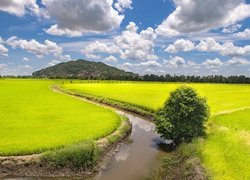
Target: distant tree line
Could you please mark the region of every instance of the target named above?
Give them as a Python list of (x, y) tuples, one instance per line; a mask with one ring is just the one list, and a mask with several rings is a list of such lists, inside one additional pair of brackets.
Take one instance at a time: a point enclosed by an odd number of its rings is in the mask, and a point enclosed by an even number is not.
[(170, 82), (191, 82), (210, 83), (231, 83), (246, 84), (250, 84), (250, 77), (247, 77), (243, 75), (237, 76), (230, 76), (226, 77), (221, 75), (217, 75), (201, 76), (192, 76), (186, 75), (188, 76), (182, 75), (175, 75), (173, 76), (169, 74), (160, 76), (152, 74), (147, 74), (142, 77), (143, 81), (151, 81)]
[[(113, 80), (134, 81), (141, 81), (162, 82), (187, 82), (206, 83), (225, 83), (246, 84), (250, 84), (250, 77), (247, 77), (243, 75), (235, 76), (230, 76), (226, 77), (221, 75), (198, 76), (180, 75), (172, 75), (168, 74), (164, 75), (160, 75), (160, 76), (152, 74), (147, 74), (143, 76), (122, 76), (113, 77), (115, 76), (105, 77), (58, 77), (53, 77), (48, 79), (71, 79), (92, 80)], [(0, 74), (0, 78), (36, 78), (38, 77), (30, 76), (1, 76)]]

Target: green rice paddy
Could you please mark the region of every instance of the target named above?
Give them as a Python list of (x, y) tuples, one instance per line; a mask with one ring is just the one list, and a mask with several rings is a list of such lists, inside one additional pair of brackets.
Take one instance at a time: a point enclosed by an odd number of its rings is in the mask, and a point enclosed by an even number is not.
[[(250, 94), (250, 85), (218, 84), (192, 84), (185, 84), (197, 90), (200, 95), (206, 97), (211, 110), (211, 118), (207, 125), (208, 127), (208, 136), (204, 139), (197, 140), (193, 144), (196, 148), (197, 153), (201, 160), (211, 179), (240, 179), (250, 179), (250, 170), (249, 166), (250, 162), (250, 108)], [(151, 109), (156, 110), (162, 106), (168, 97), (170, 92), (184, 84), (166, 83), (144, 83), (146, 82), (134, 83), (86, 83), (64, 84), (63, 87), (72, 91), (103, 97), (110, 99), (118, 100), (144, 106)]]
[[(170, 83), (147, 83), (143, 82), (135, 83), (128, 82), (126, 83), (83, 83), (63, 84), (62, 87), (71, 90), (81, 92), (87, 94), (104, 97), (108, 98), (122, 101), (144, 106), (151, 109), (156, 110), (162, 106), (168, 97), (171, 91), (184, 84)], [(198, 91), (200, 95), (206, 97), (211, 108), (211, 114), (216, 113), (227, 110), (231, 110), (244, 107), (250, 107), (250, 85), (244, 85), (222, 84), (185, 84), (192, 87)]]
[(48, 150), (66, 146), (78, 142), (92, 139), (93, 140), (107, 135), (114, 131), (120, 124), (120, 117), (115, 113), (110, 110), (58, 93), (52, 91), (49, 87), (53, 84), (57, 83), (56, 81), (42, 80), (14, 80), (2, 79), (0, 83), (0, 156), (13, 155), (20, 155), (38, 153)]
[[(162, 106), (172, 91), (183, 84), (173, 83), (122, 82), (102, 82), (88, 83), (85, 81), (81, 81), (70, 83), (60, 80), (14, 80), (2, 79), (0, 85), (0, 156), (7, 155), (14, 155), (38, 153), (48, 150), (66, 146), (78, 142), (91, 139), (97, 139), (107, 135), (114, 131), (120, 124), (120, 117), (111, 111), (53, 91), (49, 87), (53, 84), (59, 84), (64, 88), (79, 93), (102, 97), (113, 100), (122, 101), (156, 110)], [(250, 163), (250, 109), (250, 90), (250, 85), (218, 84), (198, 84), (193, 83), (185, 85), (190, 86), (197, 90), (200, 95), (206, 97), (211, 109), (211, 118), (207, 124), (208, 130), (208, 136), (204, 139), (200, 139), (194, 142), (198, 154), (212, 179), (250, 179), (250, 170), (248, 166)]]

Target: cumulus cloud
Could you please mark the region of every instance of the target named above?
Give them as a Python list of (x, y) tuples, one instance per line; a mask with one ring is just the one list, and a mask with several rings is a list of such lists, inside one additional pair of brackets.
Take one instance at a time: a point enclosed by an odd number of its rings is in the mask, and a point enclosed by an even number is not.
[(229, 65), (249, 65), (250, 63), (250, 61), (243, 58), (233, 58), (227, 61), (228, 66)]
[(176, 40), (173, 44), (171, 44), (164, 50), (171, 53), (175, 53), (179, 51), (189, 51), (193, 50), (195, 46), (194, 47), (194, 43), (188, 40), (180, 39)]
[(172, 57), (172, 55), (169, 60), (164, 60), (164, 64), (168, 66), (168, 67), (172, 67), (177, 68), (184, 66), (186, 63), (186, 62), (182, 57), (176, 56)]
[(8, 50), (4, 45), (0, 44), (0, 55), (4, 56), (8, 56)]
[(163, 66), (159, 63), (155, 61), (154, 61), (150, 60), (152, 61), (142, 62), (138, 64), (135, 64), (135, 66), (139, 66), (140, 68), (140, 66), (149, 67), (159, 67)]
[(213, 68), (221, 66), (224, 64), (219, 58), (214, 58), (216, 59), (208, 59), (204, 62), (201, 64), (207, 66), (209, 68)]
[(246, 29), (242, 32), (235, 33), (234, 35), (237, 37), (246, 39), (250, 39), (250, 29), (248, 28)]
[(132, 63), (126, 62), (121, 65), (126, 68), (129, 67), (133, 67), (134, 65)]
[(221, 55), (234, 56), (242, 56), (250, 54), (250, 45), (247, 45), (243, 47), (235, 46), (232, 42), (228, 41), (224, 42), (225, 43), (220, 43), (216, 42), (213, 38), (207, 38), (206, 40), (202, 40), (196, 47), (197, 50), (199, 51), (216, 52), (220, 53)]
[(42, 44), (33, 39), (29, 41), (22, 39), (17, 38), (16, 36), (11, 36), (6, 42), (8, 45), (15, 49), (18, 48), (20, 48), (34, 54), (38, 57), (40, 58), (44, 56), (44, 55), (48, 55), (51, 54), (57, 56), (61, 55), (63, 50), (61, 50), (63, 49), (56, 44), (56, 43), (49, 40), (45, 40), (44, 43), (45, 44)]
[(86, 58), (91, 59), (100, 59), (103, 58), (99, 55), (94, 54), (90, 53), (89, 54), (85, 54)]
[(36, 3), (36, 0), (1, 0), (0, 3), (0, 11), (3, 11), (8, 13), (13, 14), (17, 16), (24, 16), (26, 11), (27, 10), (32, 13), (39, 14), (39, 7)]
[(122, 59), (143, 60), (155, 60), (159, 58), (154, 54), (154, 41), (155, 37), (154, 30), (151, 28), (147, 28), (146, 30), (142, 30), (140, 33), (136, 33), (138, 28), (134, 22), (130, 22), (125, 31), (123, 31), (121, 35), (116, 37), (115, 36), (114, 42), (115, 40), (115, 45), (120, 48), (120, 56)]
[(118, 62), (117, 58), (111, 55), (110, 56), (105, 58), (104, 61), (109, 62)]
[(47, 66), (53, 66), (62, 62), (58, 60), (53, 60), (47, 64), (49, 65)]
[(71, 56), (69, 55), (63, 55), (61, 54), (57, 56), (58, 60), (63, 61), (68, 61), (72, 60)]
[(190, 51), (195, 50), (205, 52), (216, 52), (222, 55), (231, 56), (245, 56), (250, 54), (250, 45), (248, 45), (241, 47), (234, 45), (231, 41), (227, 41), (223, 43), (216, 42), (213, 38), (206, 38), (205, 40), (201, 40), (198, 44), (196, 44), (188, 40), (180, 39), (175, 41), (174, 43), (169, 45), (165, 50), (166, 51), (172, 53), (176, 53), (180, 51)]
[[(57, 21), (57, 24), (51, 26), (46, 32), (53, 35), (79, 36), (85, 33), (92, 32), (102, 32), (111, 30), (120, 26), (121, 23), (124, 18), (124, 15), (122, 15), (112, 7), (113, 3), (113, 0), (76, 0), (72, 1), (66, 0), (42, 0), (42, 2), (48, 12), (49, 16)], [(120, 1), (120, 7), (122, 8), (127, 5), (125, 1)]]
[(207, 31), (221, 27), (227, 27), (236, 23), (250, 16), (250, 5), (246, 4), (244, 0), (225, 0), (221, 1), (217, 0), (194, 0), (196, 1), (190, 0), (174, 0), (176, 8), (174, 12), (173, 12), (157, 27), (156, 32), (161, 35), (166, 36), (174, 36), (179, 35), (185, 33), (199, 32), (203, 31)]
[(109, 44), (107, 44), (103, 42), (96, 41), (91, 43), (84, 47), (81, 51), (87, 58), (89, 55), (94, 56), (96, 52), (97, 53), (118, 54), (122, 59), (139, 60), (155, 60), (159, 58), (154, 54), (154, 42), (155, 36), (154, 31), (152, 28), (148, 28), (145, 30), (140, 31), (142, 32), (137, 32), (138, 28), (134, 22), (130, 22), (125, 31), (122, 32), (122, 34), (117, 36), (113, 38), (113, 42)]
[(125, 8), (127, 8), (132, 9), (131, 4), (132, 4), (132, 0), (118, 0), (117, 3), (114, 4), (115, 8), (120, 12), (123, 12)]
[(95, 53), (99, 53), (97, 52), (112, 54), (117, 53), (119, 52), (119, 48), (117, 46), (113, 45), (109, 46), (106, 44), (102, 42), (96, 41), (94, 42), (93, 42), (85, 46), (81, 51), (81, 53), (86, 54), (84, 55)]

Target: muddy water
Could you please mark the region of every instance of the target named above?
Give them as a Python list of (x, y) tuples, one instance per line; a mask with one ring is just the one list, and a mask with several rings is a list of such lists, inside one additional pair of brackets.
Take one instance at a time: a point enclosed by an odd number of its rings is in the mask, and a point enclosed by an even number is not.
[(109, 180), (117, 179), (122, 180), (127, 180), (142, 179), (143, 177), (147, 177), (152, 170), (155, 165), (159, 164), (159, 159), (164, 153), (159, 149), (157, 144), (163, 141), (158, 134), (154, 132), (155, 127), (154, 124), (139, 117), (134, 115), (118, 111), (118, 113), (127, 116), (132, 124), (132, 133), (129, 142), (124, 143), (119, 149), (119, 151), (115, 154), (113, 156), (110, 162), (105, 169), (101, 171), (96, 175), (94, 179)]

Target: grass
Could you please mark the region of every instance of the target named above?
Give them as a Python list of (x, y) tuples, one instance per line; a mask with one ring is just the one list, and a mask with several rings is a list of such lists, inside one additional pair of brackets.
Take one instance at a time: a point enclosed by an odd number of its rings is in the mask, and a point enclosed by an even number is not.
[(79, 143), (70, 145), (60, 149), (49, 151), (42, 154), (41, 160), (42, 164), (46, 164), (52, 167), (67, 167), (74, 170), (92, 171), (93, 169), (98, 163), (102, 159), (100, 159), (106, 152), (106, 150), (118, 143), (122, 140), (127, 137), (131, 130), (131, 126), (126, 117), (121, 116), (121, 126), (119, 126), (115, 132), (102, 139), (98, 141), (87, 140)]
[[(124, 83), (120, 82), (112, 83), (105, 82), (93, 83), (77, 83), (69, 84), (61, 84), (62, 87), (73, 91), (96, 96), (122, 101), (145, 107), (154, 110), (156, 110), (162, 106), (168, 97), (171, 91), (184, 84), (172, 83), (158, 83), (136, 82), (130, 82)], [(208, 102), (211, 108), (211, 114), (217, 113), (222, 111), (245, 107), (250, 107), (250, 95), (249, 97), (250, 89), (250, 85), (244, 85), (222, 84), (186, 84), (196, 89), (203, 96), (207, 97)]]
[(214, 179), (250, 179), (250, 170), (248, 165), (250, 164), (250, 109), (242, 111), (238, 111), (233, 113), (215, 116), (212, 119), (210, 123), (211, 126), (208, 130), (209, 135), (205, 141), (199, 141), (195, 142), (199, 153), (204, 165), (208, 170), (213, 178)]
[(49, 87), (52, 84), (57, 83), (57, 81), (43, 80), (25, 80), (17, 79), (13, 80), (5, 79), (1, 79), (0, 84), (0, 156), (15, 155), (23, 155), (43, 152), (68, 146), (82, 141), (93, 140), (106, 136), (114, 131), (120, 124), (120, 117), (115, 113), (110, 110), (58, 93), (52, 91)]
[[(211, 110), (212, 117), (208, 123), (208, 136), (204, 139), (198, 139), (189, 144), (183, 144), (173, 153), (171, 153), (164, 158), (161, 168), (150, 177), (150, 179), (179, 179), (192, 179), (201, 176), (199, 172), (204, 173), (202, 165), (208, 172), (208, 176), (212, 179), (250, 179), (250, 170), (248, 166), (250, 163), (250, 113), (250, 109), (241, 110), (226, 114), (217, 114), (227, 111), (250, 107), (250, 85), (216, 84), (196, 84), (192, 83), (187, 85), (196, 89), (200, 95), (206, 97)], [(168, 97), (170, 92), (184, 84), (170, 83), (149, 83), (141, 82), (137, 83), (133, 82), (121, 83), (122, 82), (110, 83), (106, 82), (94, 83), (78, 83), (72, 84), (63, 84), (62, 87), (78, 93), (94, 96), (104, 97), (110, 100), (114, 100), (123, 101), (148, 108), (152, 110), (156, 110), (163, 105), (165, 101)], [(203, 164), (200, 164), (200, 159)]]
[(100, 148), (97, 147), (93, 141), (85, 141), (80, 143), (71, 145), (64, 148), (44, 153), (40, 161), (44, 164), (49, 164), (50, 166), (61, 167), (68, 167), (72, 169), (80, 169), (85, 171), (90, 170), (96, 165), (100, 157), (101, 152)]

